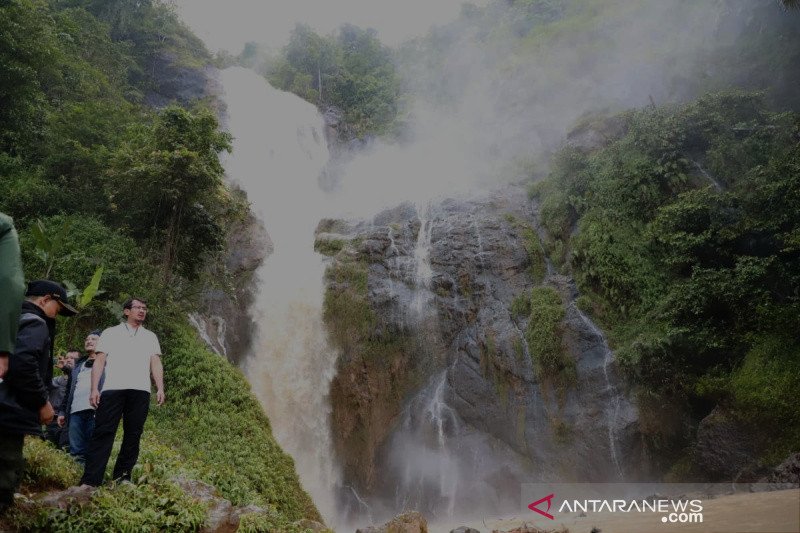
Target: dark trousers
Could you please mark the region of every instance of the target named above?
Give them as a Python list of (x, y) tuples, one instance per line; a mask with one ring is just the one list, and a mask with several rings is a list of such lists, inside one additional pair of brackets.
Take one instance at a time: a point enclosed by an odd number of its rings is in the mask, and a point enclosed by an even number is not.
[(69, 437), (67, 427), (62, 428), (58, 426), (57, 422), (54, 420), (52, 423), (47, 425), (45, 431), (44, 436), (45, 440), (49, 441), (57, 447), (65, 449), (69, 443)]
[(100, 486), (111, 453), (117, 429), (121, 419), (123, 424), (123, 439), (113, 473), (113, 479), (130, 480), (131, 471), (138, 459), (140, 440), (149, 409), (150, 393), (138, 390), (127, 389), (102, 391), (99, 405), (95, 415), (95, 427), (88, 447), (85, 468), (81, 483), (94, 486)]
[(91, 409), (81, 411), (72, 413), (69, 418), (68, 430), (69, 438), (69, 448), (70, 454), (74, 456), (77, 462), (81, 464), (85, 464), (88, 447), (94, 430), (95, 420), (95, 411)]
[(14, 502), (14, 494), (19, 484), (23, 473), (25, 462), (23, 456), (24, 435), (20, 434), (6, 434), (4, 428), (0, 435), (0, 517), (4, 512)]

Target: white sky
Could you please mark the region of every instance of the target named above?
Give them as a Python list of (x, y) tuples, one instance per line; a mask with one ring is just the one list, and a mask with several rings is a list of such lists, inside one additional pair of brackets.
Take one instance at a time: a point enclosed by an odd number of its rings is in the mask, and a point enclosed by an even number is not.
[[(254, 41), (276, 47), (286, 44), (290, 32), (296, 22), (304, 22), (320, 33), (327, 34), (346, 22), (365, 28), (371, 27), (377, 30), (380, 38), (385, 44), (394, 45), (415, 36), (424, 34), (431, 25), (445, 23), (456, 18), (463, 0), (175, 0), (175, 4), (182, 18), (212, 51), (225, 49), (234, 54), (239, 53), (246, 41)], [(472, 0), (477, 4), (485, 4), (488, 0)]]

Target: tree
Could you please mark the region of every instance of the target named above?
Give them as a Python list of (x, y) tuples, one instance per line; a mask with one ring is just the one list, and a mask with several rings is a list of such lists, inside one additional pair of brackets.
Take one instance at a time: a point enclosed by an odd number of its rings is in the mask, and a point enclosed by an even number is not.
[(164, 282), (168, 282), (173, 272), (192, 278), (197, 275), (207, 254), (218, 251), (222, 246), (223, 232), (212, 212), (225, 202), (221, 179), (224, 172), (217, 155), (221, 150), (230, 150), (230, 134), (218, 131), (217, 119), (208, 109), (192, 112), (172, 105), (158, 115), (152, 128), (139, 130), (133, 134), (133, 140), (116, 152), (112, 166), (112, 181), (116, 190), (114, 197), (117, 218), (129, 228), (135, 238), (148, 239), (160, 260)]

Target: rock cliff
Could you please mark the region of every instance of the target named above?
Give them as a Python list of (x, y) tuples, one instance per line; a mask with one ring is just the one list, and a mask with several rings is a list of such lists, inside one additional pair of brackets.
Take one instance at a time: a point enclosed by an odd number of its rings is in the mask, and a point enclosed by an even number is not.
[[(605, 481), (634, 477), (643, 462), (637, 431), (637, 413), (617, 375), (613, 356), (602, 333), (577, 306), (575, 283), (545, 265), (535, 231), (535, 214), (523, 190), (511, 186), (476, 200), (449, 200), (425, 206), (402, 205), (367, 221), (325, 221), (317, 230), (317, 247), (331, 255), (326, 302), (326, 321), (341, 355), (331, 393), (334, 433), (347, 479), (361, 490), (397, 499), (425, 493), (425, 486), (432, 484), (426, 510), (435, 513), (454, 504), (505, 493), (518, 499), (518, 483), (534, 479)], [(561, 310), (554, 332), (568, 377), (542, 371), (541, 355), (529, 346), (531, 311), (530, 295), (533, 287), (543, 287), (555, 294)], [(432, 461), (427, 467), (418, 464), (424, 456)]]

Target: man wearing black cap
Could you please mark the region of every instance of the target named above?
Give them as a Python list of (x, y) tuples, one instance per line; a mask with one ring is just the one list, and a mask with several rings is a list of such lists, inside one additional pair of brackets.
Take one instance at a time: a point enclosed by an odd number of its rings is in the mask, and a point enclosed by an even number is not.
[(52, 381), (53, 363), (53, 348), (57, 315), (72, 316), (78, 312), (68, 304), (66, 291), (60, 284), (47, 280), (39, 280), (28, 283), (26, 298), (22, 305), (18, 331), (14, 351), (9, 358), (9, 367), (0, 388), (0, 515), (13, 503), (13, 496), (20, 480), (24, 464), (22, 453), (25, 434), (41, 435), (41, 425), (52, 421), (54, 414), (53, 407), (48, 400), (48, 384)]

